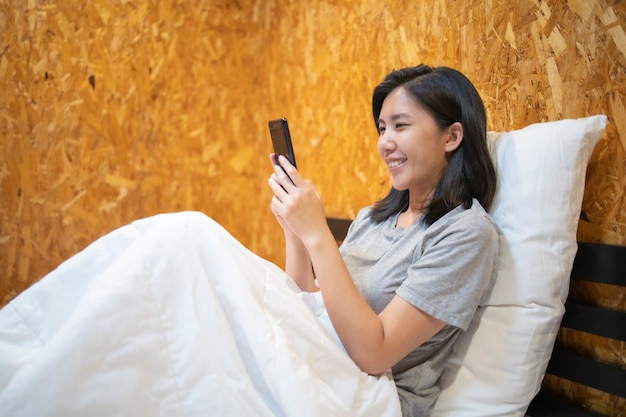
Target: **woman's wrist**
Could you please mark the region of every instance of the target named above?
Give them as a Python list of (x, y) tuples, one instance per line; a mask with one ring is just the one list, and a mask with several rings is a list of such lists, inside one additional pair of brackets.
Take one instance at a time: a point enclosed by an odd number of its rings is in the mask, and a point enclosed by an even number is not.
[(309, 254), (318, 253), (321, 251), (328, 250), (328, 248), (336, 249), (336, 241), (333, 236), (329, 229), (327, 228), (308, 237), (306, 237), (302, 240), (303, 244), (306, 248)]

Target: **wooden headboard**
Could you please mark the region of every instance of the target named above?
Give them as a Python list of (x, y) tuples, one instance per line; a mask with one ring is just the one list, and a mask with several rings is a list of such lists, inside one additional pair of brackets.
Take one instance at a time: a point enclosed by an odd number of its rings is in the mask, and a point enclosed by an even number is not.
[(335, 238), (338, 242), (342, 241), (345, 237), (352, 220), (346, 219), (341, 218), (327, 217), (327, 222), (332, 233)]
[[(599, 358), (596, 349), (583, 349), (579, 346), (574, 346), (564, 334), (568, 332), (578, 332), (607, 339), (607, 344), (621, 344), (623, 352), (626, 340), (626, 312), (598, 305), (594, 305), (578, 296), (572, 289), (583, 282), (613, 285), (616, 290), (626, 294), (626, 247), (595, 243), (579, 243), (571, 275), (570, 296), (566, 303), (566, 311), (561, 324), (561, 329), (546, 374), (569, 381), (584, 388), (601, 391), (595, 396), (605, 398), (605, 402), (615, 403), (615, 409), (623, 409), (626, 404), (626, 361), (623, 353), (616, 353), (612, 362)], [(593, 403), (586, 403), (583, 398), (570, 397), (562, 393), (551, 392), (544, 386), (531, 405), (528, 411), (529, 417), (545, 417), (565, 414), (569, 417), (583, 416), (614, 415), (588, 413), (588, 408), (595, 408)]]

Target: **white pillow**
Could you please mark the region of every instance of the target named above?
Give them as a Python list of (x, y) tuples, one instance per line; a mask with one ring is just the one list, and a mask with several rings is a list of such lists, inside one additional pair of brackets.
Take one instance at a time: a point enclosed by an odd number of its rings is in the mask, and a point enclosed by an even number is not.
[(488, 132), (488, 142), (498, 175), (498, 189), (491, 213), (501, 232), (498, 276), (492, 292), (480, 307), (467, 332), (461, 335), (442, 377), (442, 391), (433, 411), (433, 417), (459, 417), (524, 416), (529, 403), (539, 390), (564, 311), (564, 303), (568, 293), (570, 272), (577, 248), (576, 232), (582, 201), (587, 164), (594, 146), (606, 126), (607, 116), (599, 115), (585, 118), (534, 124), (520, 130), (502, 133)]

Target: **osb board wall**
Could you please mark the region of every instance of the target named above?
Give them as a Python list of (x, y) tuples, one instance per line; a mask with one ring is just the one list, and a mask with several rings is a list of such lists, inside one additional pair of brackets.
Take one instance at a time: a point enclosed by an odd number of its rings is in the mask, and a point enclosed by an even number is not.
[[(301, 172), (316, 183), (324, 199), (328, 215), (350, 217), (388, 190), (387, 175), (375, 152), (376, 136), (370, 114), (370, 90), (389, 70), (422, 62), (456, 67), (472, 78), (487, 104), (490, 130), (516, 129), (530, 123), (602, 113), (609, 115), (609, 125), (591, 159), (578, 239), (626, 245), (626, 208), (624, 204), (626, 129), (626, 3), (607, 0), (522, 0), (514, 2), (438, 0), (392, 1), (184, 0), (56, 0), (0, 0), (0, 132), (0, 300), (3, 304), (99, 236), (137, 218), (168, 211), (202, 210), (217, 220), (254, 252), (282, 265), (282, 234), (268, 210), (270, 194), (266, 181), (270, 171), (266, 156), (270, 151), (266, 120), (285, 115), (290, 121)], [(616, 415), (624, 409), (624, 400), (590, 401), (594, 407)], [(622, 346), (615, 356), (623, 364), (626, 355)]]

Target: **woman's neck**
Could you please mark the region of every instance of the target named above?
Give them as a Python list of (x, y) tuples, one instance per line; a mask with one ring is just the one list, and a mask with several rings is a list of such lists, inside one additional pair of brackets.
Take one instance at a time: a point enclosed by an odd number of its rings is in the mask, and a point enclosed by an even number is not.
[(404, 228), (408, 227), (415, 223), (419, 219), (420, 219), (429, 203), (434, 193), (434, 189), (430, 192), (422, 194), (418, 196), (414, 193), (410, 193), (409, 198), (409, 205), (406, 211), (400, 213), (397, 222), (397, 226)]
[(421, 217), (422, 213), (421, 211), (419, 212), (414, 211), (409, 208), (409, 210), (400, 213), (397, 219), (396, 226), (405, 229), (412, 225)]

